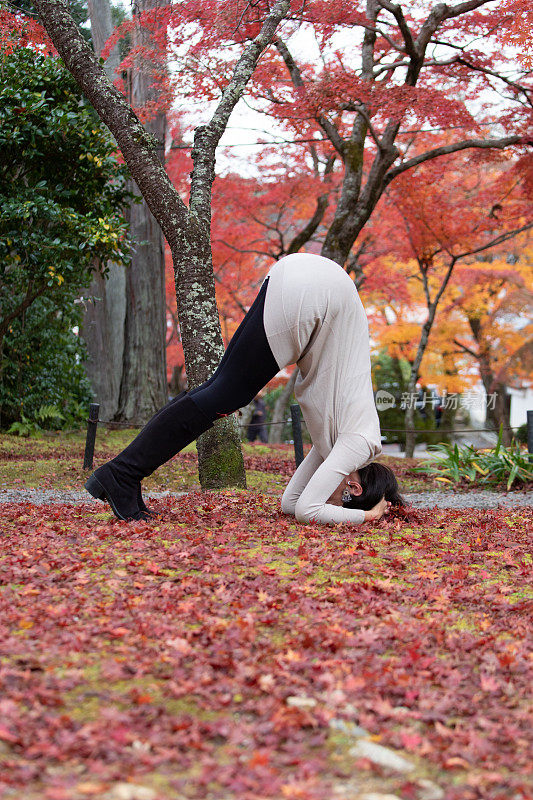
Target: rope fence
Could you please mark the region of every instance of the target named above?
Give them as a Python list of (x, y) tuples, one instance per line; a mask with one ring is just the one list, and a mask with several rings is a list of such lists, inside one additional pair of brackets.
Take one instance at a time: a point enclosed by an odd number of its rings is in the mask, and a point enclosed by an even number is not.
[[(298, 404), (291, 404), (290, 409), (290, 418), (282, 421), (258, 423), (238, 424), (239, 429), (247, 429), (257, 427), (270, 427), (276, 425), (286, 425), (290, 423), (292, 427), (292, 440), (294, 448), (296, 466), (298, 467), (304, 458), (303, 447), (302, 426), (305, 422), (302, 417), (300, 408)], [(99, 423), (112, 428), (132, 428), (131, 423), (121, 422), (103, 421), (99, 419), (99, 404), (91, 403), (87, 425), (87, 432), (83, 468), (92, 470), (97, 427)], [(436, 428), (434, 429), (415, 429), (415, 438), (420, 434), (437, 434), (454, 433), (458, 435), (465, 433), (497, 433), (494, 429), (489, 428), (459, 429), (448, 429)], [(527, 412), (527, 437), (528, 451), (533, 458), (533, 410)], [(405, 433), (405, 428), (380, 428), (381, 432), (388, 433)], [(504, 430), (518, 430), (521, 426), (502, 426)]]
[[(488, 432), (497, 434), (497, 430), (493, 428), (452, 429), (439, 428), (415, 429), (415, 434), (426, 433), (454, 433), (459, 435), (465, 433), (479, 433)], [(247, 429), (251, 427), (269, 427), (277, 425), (289, 425), (292, 419), (288, 418), (282, 421), (258, 423), (251, 423), (245, 424), (237, 423), (237, 426), (242, 429)], [(98, 419), (96, 422), (114, 429), (123, 428), (133, 428), (140, 427), (129, 422), (111, 421), (106, 421)], [(392, 432), (405, 433), (405, 428), (385, 428), (380, 426), (381, 432)], [(515, 431), (519, 430), (522, 426), (502, 426), (504, 430), (511, 430)], [(302, 417), (301, 424), (306, 425), (305, 421)]]
[[(479, 433), (483, 432), (498, 433), (494, 428), (454, 429), (445, 429), (437, 427), (433, 429), (415, 429), (415, 434), (420, 433), (452, 433), (459, 434), (473, 432)], [(249, 423), (248, 425), (238, 424), (238, 427), (242, 428), (257, 427), (267, 427), (280, 424), (285, 425), (289, 424), (292, 420), (288, 419), (281, 422)], [(396, 432), (405, 433), (405, 428), (385, 428), (380, 426), (380, 430), (383, 432)], [(504, 430), (518, 430), (523, 426), (502, 426)], [(302, 417), (302, 422), (305, 426), (305, 421)]]

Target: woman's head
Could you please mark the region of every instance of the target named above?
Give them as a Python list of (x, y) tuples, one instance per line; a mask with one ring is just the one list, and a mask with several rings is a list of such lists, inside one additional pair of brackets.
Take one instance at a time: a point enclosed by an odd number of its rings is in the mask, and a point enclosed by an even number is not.
[(357, 470), (358, 481), (362, 491), (357, 494), (352, 494), (352, 498), (348, 501), (343, 503), (343, 508), (368, 510), (372, 509), (383, 497), (394, 506), (404, 506), (405, 502), (400, 494), (396, 477), (390, 468), (380, 463), (374, 462)]

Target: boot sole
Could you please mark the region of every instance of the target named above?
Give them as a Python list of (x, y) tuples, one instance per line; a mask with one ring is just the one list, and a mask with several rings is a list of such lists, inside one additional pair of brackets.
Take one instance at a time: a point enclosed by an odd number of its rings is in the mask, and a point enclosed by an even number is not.
[[(87, 491), (96, 499), (109, 502), (112, 505), (110, 500), (106, 494), (105, 490), (101, 483), (94, 476), (90, 476), (84, 485)], [(145, 513), (151, 518), (156, 516), (156, 512), (146, 507), (139, 509), (141, 513)], [(115, 508), (113, 509), (115, 514), (116, 514)], [(120, 519), (124, 519), (122, 516)]]
[(94, 498), (107, 501), (116, 517), (121, 520), (126, 521), (134, 518), (127, 518), (120, 514), (114, 504), (111, 498), (105, 490), (101, 483), (92, 474), (85, 483), (84, 487)]

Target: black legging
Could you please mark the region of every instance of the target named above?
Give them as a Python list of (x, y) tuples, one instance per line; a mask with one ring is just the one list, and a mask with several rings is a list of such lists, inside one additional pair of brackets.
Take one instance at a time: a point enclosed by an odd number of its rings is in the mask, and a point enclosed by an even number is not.
[(274, 358), (266, 336), (263, 321), (264, 305), (268, 281), (267, 277), (253, 303), (230, 341), (221, 361), (212, 377), (188, 393), (199, 407), (213, 420), (225, 416), (250, 403), (260, 390), (280, 371)]

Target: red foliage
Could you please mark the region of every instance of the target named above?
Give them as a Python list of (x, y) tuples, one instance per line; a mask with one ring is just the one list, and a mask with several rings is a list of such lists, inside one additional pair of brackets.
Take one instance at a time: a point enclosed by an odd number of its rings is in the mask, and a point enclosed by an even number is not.
[(32, 16), (28, 17), (21, 13), (15, 13), (8, 10), (4, 7), (0, 7), (0, 52), (5, 55), (9, 55), (15, 48), (26, 47), (33, 48), (40, 52), (58, 55), (42, 25)]
[[(402, 748), (432, 763), (449, 799), (525, 797), (531, 729), (526, 700), (531, 686), (529, 604), (522, 593), (531, 571), (527, 549), (532, 511), (421, 511), (417, 521), (386, 520), (361, 527), (300, 526), (280, 513), (277, 499), (233, 492), (195, 494), (153, 502), (162, 519), (148, 524), (103, 520), (94, 505), (40, 507), (12, 503), (2, 507), (0, 644), (4, 657), (0, 666), (2, 770), (0, 790), (28, 792), (34, 784), (45, 797), (73, 796), (85, 773), (104, 783), (154, 772), (169, 778), (175, 791), (203, 798), (211, 781), (219, 796), (330, 798), (335, 775), (325, 747), (330, 717), (353, 717), (384, 745)], [(305, 711), (287, 704), (290, 695), (313, 697), (317, 705)]]

